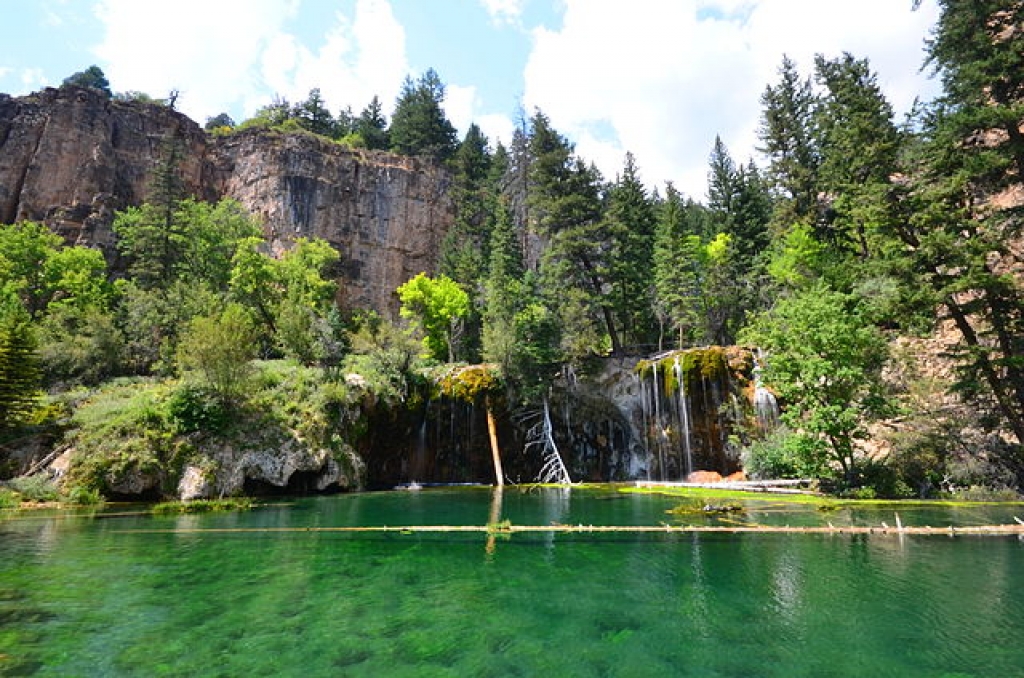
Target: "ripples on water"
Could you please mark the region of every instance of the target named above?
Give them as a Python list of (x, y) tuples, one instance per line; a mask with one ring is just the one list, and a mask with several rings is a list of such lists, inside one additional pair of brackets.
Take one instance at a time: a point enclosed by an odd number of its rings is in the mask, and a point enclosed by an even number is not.
[[(717, 534), (520, 534), (488, 540), (484, 534), (350, 534), (326, 532), (204, 533), (203, 528), (487, 523), (493, 507), (488, 489), (356, 495), (311, 499), (241, 514), (170, 517), (126, 516), (97, 519), (32, 515), (0, 521), (0, 675), (85, 676), (984, 676), (1019, 676), (1024, 662), (1024, 544), (1014, 538), (979, 538)], [(677, 499), (572, 491), (521, 492), (506, 488), (499, 514), (517, 524), (658, 524)], [(756, 518), (781, 524), (823, 519), (812, 512), (788, 515), (768, 511)], [(879, 515), (831, 515), (829, 520), (879, 523)], [(918, 516), (937, 525), (949, 515)]]

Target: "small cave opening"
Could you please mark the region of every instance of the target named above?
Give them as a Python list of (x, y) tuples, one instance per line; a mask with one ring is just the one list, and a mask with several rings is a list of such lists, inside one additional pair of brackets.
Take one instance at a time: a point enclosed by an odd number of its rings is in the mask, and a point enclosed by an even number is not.
[(114, 502), (136, 502), (155, 503), (163, 500), (165, 496), (158, 487), (150, 487), (138, 493), (130, 493), (108, 492), (104, 493), (104, 497), (107, 501)]
[(243, 485), (243, 494), (247, 496), (267, 497), (272, 496), (320, 495), (340, 493), (341, 489), (334, 483), (321, 491), (316, 487), (321, 475), (320, 471), (294, 471), (284, 486), (276, 485), (261, 479), (251, 478), (246, 478)]

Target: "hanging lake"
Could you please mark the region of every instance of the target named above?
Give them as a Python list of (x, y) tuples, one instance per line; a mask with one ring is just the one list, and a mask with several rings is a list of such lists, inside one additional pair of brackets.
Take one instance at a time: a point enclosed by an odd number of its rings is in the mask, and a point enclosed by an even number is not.
[[(487, 525), (497, 516), (516, 525), (657, 525), (661, 524), (876, 525), (894, 519), (892, 505), (844, 507), (824, 514), (813, 505), (744, 500), (745, 511), (719, 516), (665, 513), (686, 499), (610, 489), (493, 489), (477, 487), (310, 497), (270, 504), (249, 512), (154, 517), (138, 506), (110, 506), (94, 511), (7, 511), (0, 519), (0, 676), (848, 676), (1021, 676), (1024, 657), (1024, 543), (1018, 537), (677, 533), (347, 533), (323, 528), (392, 525)], [(1024, 511), (1020, 504), (952, 507), (908, 504), (897, 507), (904, 525), (969, 525), (1011, 522)]]

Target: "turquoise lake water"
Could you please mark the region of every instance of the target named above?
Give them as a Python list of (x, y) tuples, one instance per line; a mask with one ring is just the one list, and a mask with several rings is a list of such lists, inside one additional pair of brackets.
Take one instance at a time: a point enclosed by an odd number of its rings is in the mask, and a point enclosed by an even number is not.
[[(21, 512), (0, 517), (0, 676), (815, 676), (886, 676), (1003, 677), (1024, 675), (1024, 541), (1006, 538), (759, 534), (520, 534), (489, 540), (485, 534), (381, 534), (308, 531), (304, 528), (367, 525), (487, 524), (495, 513), (517, 524), (647, 525), (680, 521), (667, 513), (680, 499), (602, 491), (504, 490), (499, 507), (486, 487), (313, 497), (241, 513), (156, 518), (116, 506), (92, 514)], [(891, 508), (819, 514), (813, 507), (787, 507), (759, 501), (729, 519), (774, 524), (876, 524), (893, 519)], [(900, 508), (903, 523), (940, 525), (1009, 522), (1024, 511), (1021, 506), (988, 508)], [(211, 528), (244, 528), (238, 532), (204, 532)], [(254, 531), (249, 528), (298, 528), (292, 531)], [(715, 520), (686, 516), (682, 523)]]

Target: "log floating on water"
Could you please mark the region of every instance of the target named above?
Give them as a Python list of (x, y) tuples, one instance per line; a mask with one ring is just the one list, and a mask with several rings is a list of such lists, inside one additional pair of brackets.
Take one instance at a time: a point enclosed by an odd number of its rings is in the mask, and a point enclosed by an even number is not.
[(605, 525), (521, 525), (500, 524), (496, 525), (459, 525), (298, 527), (210, 528), (181, 528), (121, 530), (120, 533), (206, 533), (215, 534), (238, 533), (289, 533), (294, 532), (327, 533), (394, 533), (405, 534), (428, 533), (482, 533), (486, 534), (545, 533), (578, 533), (582, 534), (601, 533), (695, 533), (756, 534), (849, 534), (947, 536), (995, 536), (1024, 535), (1024, 524), (983, 525), (954, 527), (909, 526), (903, 525), (898, 528), (866, 526), (755, 526), (641, 525), (637, 526)]

